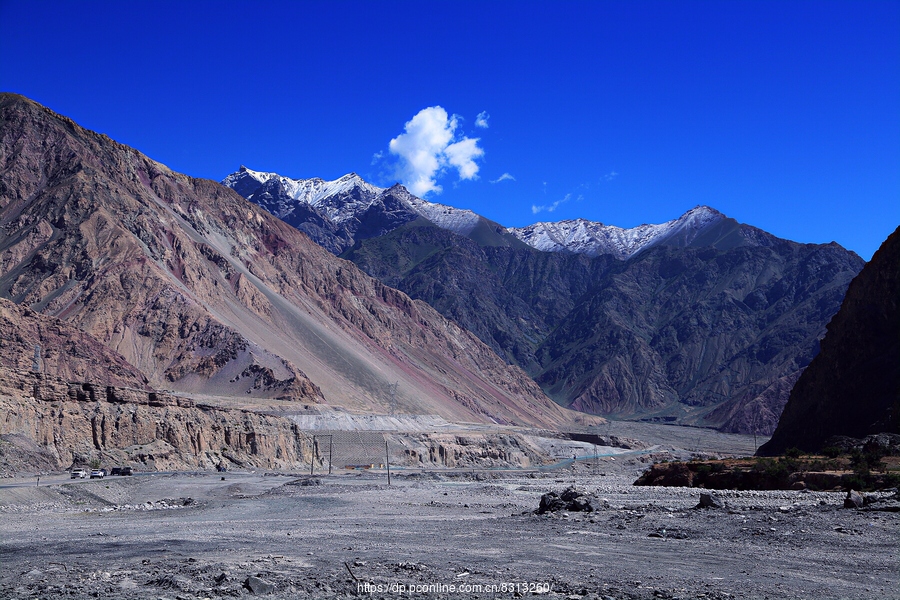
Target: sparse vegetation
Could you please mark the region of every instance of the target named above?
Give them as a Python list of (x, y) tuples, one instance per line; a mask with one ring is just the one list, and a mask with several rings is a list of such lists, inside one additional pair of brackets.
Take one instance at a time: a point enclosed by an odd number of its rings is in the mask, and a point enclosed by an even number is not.
[[(863, 491), (896, 487), (900, 484), (900, 457), (885, 457), (884, 451), (876, 448), (869, 451), (857, 451), (847, 454), (834, 456), (818, 455), (805, 455), (795, 449), (781, 457), (750, 457), (741, 459), (701, 460), (695, 456), (686, 462), (673, 461), (655, 465), (637, 481), (636, 485), (686, 485), (713, 489), (764, 490), (808, 488), (812, 490), (853, 489)], [(671, 477), (677, 472), (681, 473), (681, 477)]]

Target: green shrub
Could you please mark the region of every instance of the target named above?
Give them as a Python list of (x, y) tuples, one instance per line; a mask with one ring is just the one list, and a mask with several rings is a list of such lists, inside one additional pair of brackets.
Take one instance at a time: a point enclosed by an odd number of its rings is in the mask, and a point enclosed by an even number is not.
[(842, 454), (841, 448), (834, 446), (827, 446), (820, 451), (825, 456), (831, 458), (836, 458)]

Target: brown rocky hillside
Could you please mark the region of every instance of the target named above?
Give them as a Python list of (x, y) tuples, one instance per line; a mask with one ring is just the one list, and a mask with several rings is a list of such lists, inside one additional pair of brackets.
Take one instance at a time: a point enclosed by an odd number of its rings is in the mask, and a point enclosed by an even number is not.
[[(505, 364), (486, 345), (427, 306), (363, 274), (353, 264), (336, 258), (303, 234), (213, 181), (190, 178), (22, 97), (4, 93), (0, 97), (0, 296), (32, 311), (58, 318), (97, 340), (142, 373), (151, 387), (185, 393), (247, 397), (277, 397), (328, 403), (353, 409), (385, 412), (395, 382), (398, 411), (416, 414), (437, 414), (451, 420), (554, 426), (572, 421), (571, 414), (550, 401), (520, 369)], [(98, 355), (98, 384), (106, 384), (108, 362)]]

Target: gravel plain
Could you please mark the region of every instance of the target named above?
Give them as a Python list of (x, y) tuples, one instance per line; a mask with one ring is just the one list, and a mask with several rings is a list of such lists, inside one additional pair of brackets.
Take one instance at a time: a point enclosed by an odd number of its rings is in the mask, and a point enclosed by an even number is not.
[[(358, 471), (321, 475), (252, 472), (151, 474), (72, 481), (60, 475), (0, 481), (0, 598), (87, 598), (192, 600), (206, 598), (462, 598), (557, 597), (574, 599), (727, 598), (900, 598), (900, 513), (843, 508), (843, 492), (720, 492), (725, 509), (697, 509), (700, 489), (635, 487), (631, 484), (649, 460), (638, 453), (578, 462), (570, 466), (544, 471), (402, 470), (393, 473), (390, 487), (383, 472)], [(598, 499), (599, 511), (534, 514), (542, 494), (574, 486)]]

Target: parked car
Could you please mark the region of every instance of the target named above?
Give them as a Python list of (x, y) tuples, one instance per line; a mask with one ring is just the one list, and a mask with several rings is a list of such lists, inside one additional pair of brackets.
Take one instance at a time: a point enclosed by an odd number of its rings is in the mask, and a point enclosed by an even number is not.
[(133, 476), (134, 472), (132, 467), (128, 466), (121, 468), (121, 473), (119, 473), (123, 476)]
[(98, 478), (104, 478), (106, 474), (105, 470), (101, 469), (95, 469), (91, 471), (90, 476), (91, 479)]
[(72, 479), (82, 479), (87, 477), (88, 473), (83, 469), (72, 469), (70, 477)]
[(111, 476), (117, 476), (122, 475), (122, 467), (113, 467), (110, 473)]

